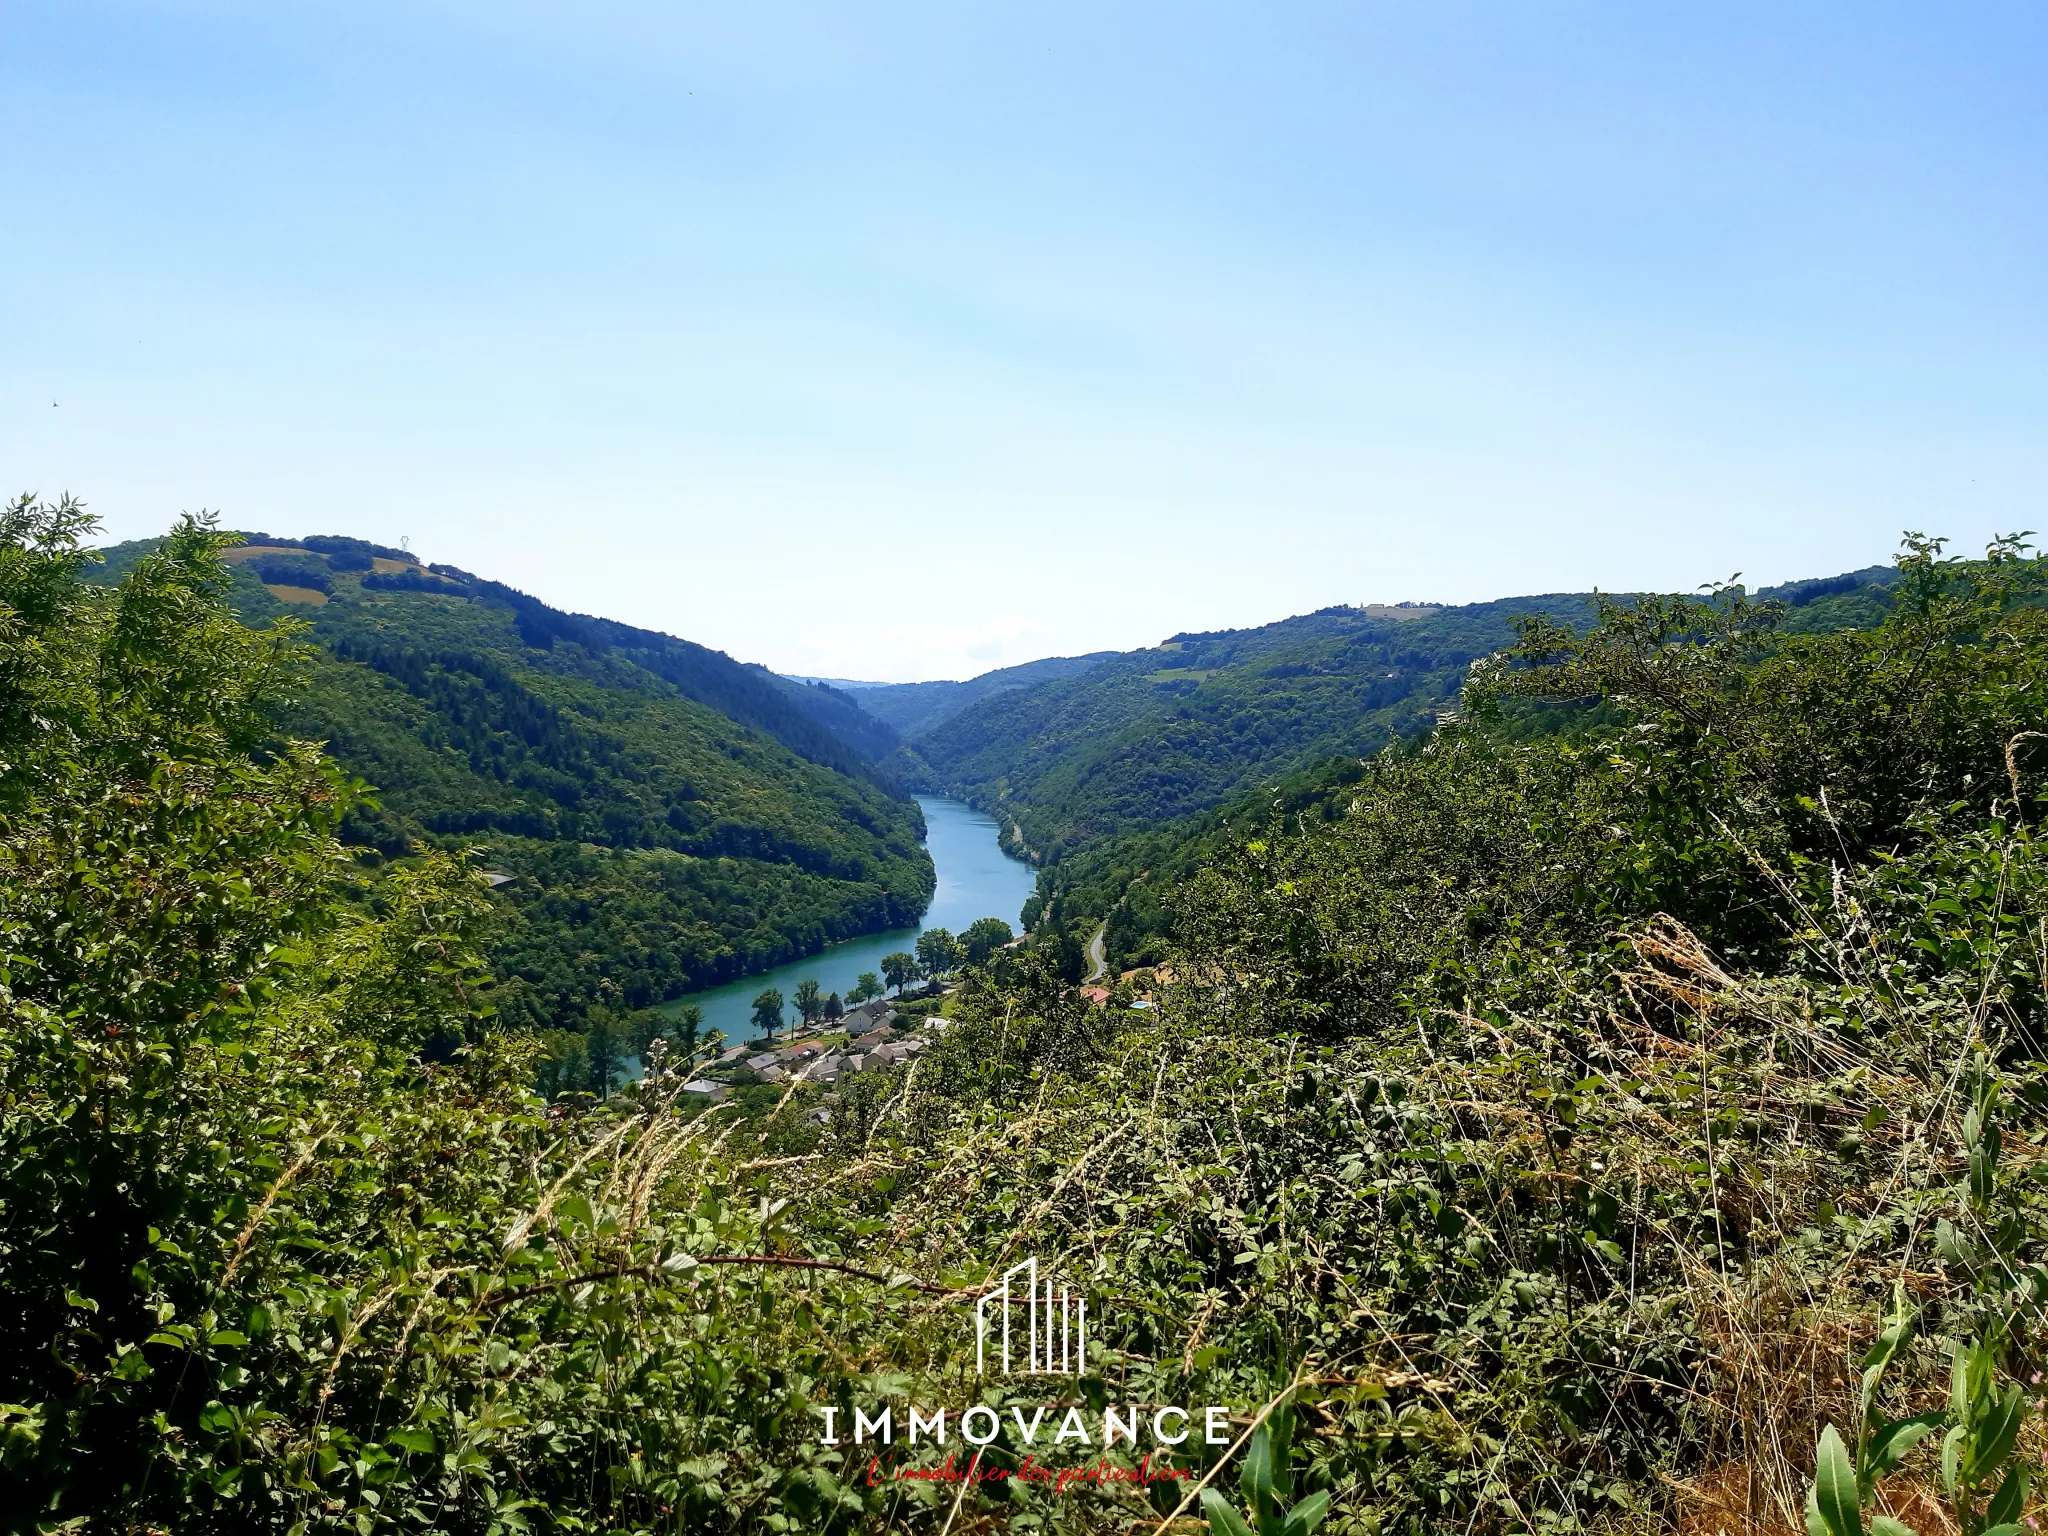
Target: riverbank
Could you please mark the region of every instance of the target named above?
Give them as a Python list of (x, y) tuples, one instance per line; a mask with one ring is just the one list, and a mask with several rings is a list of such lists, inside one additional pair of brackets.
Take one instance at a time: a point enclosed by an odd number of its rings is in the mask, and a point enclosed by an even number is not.
[(816, 979), (823, 993), (847, 994), (865, 971), (879, 973), (882, 956), (900, 951), (914, 952), (918, 935), (931, 928), (945, 928), (957, 935), (976, 919), (995, 916), (1017, 928), (1022, 908), (1035, 887), (1036, 870), (1003, 851), (997, 822), (962, 802), (932, 796), (916, 796), (926, 822), (925, 846), (933, 859), (937, 880), (933, 901), (919, 924), (867, 935), (827, 947), (815, 955), (675, 999), (661, 1009), (672, 1017), (690, 1003), (704, 1008), (704, 1031), (719, 1030), (735, 1043), (758, 1034), (751, 1022), (752, 1000), (769, 987), (790, 997), (800, 980)]

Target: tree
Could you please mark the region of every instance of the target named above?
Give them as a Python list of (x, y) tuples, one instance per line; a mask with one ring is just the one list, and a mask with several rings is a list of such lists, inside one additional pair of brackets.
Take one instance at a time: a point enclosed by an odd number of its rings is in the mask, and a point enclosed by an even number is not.
[(916, 958), (925, 973), (934, 977), (950, 972), (959, 965), (962, 954), (961, 945), (946, 928), (935, 927), (921, 932), (916, 943)]
[(873, 972), (864, 972), (859, 975), (855, 987), (848, 992), (848, 1001), (857, 1006), (883, 994), (884, 986), (879, 976)]
[(580, 1090), (586, 1078), (585, 1039), (575, 1031), (551, 1030), (541, 1034), (542, 1051), (535, 1064), (535, 1087), (542, 1097), (551, 1102), (565, 1094)]
[(630, 1016), (626, 1026), (625, 1039), (627, 1047), (644, 1068), (656, 1040), (666, 1040), (682, 1060), (688, 1060), (695, 1052), (704, 1015), (702, 1006), (694, 1004), (681, 1004), (672, 1014), (653, 1008), (639, 1010)]
[(972, 965), (983, 965), (994, 952), (1012, 942), (1014, 935), (1010, 925), (999, 918), (985, 917), (969, 925), (960, 937), (965, 963)]
[(640, 1009), (628, 1016), (623, 1030), (625, 1049), (644, 1065), (654, 1042), (666, 1038), (670, 1021), (656, 1009)]
[(807, 1027), (811, 1025), (822, 1012), (821, 988), (816, 978), (804, 978), (794, 989), (792, 1001)]
[(1081, 940), (1073, 930), (1062, 929), (1055, 934), (1053, 943), (1057, 969), (1062, 979), (1070, 984), (1081, 982), (1089, 970), (1089, 958)]
[(774, 1031), (784, 1023), (782, 1011), (784, 1003), (783, 995), (778, 989), (768, 988), (757, 995), (752, 1004), (752, 1023), (772, 1041)]
[(823, 1007), (824, 1017), (829, 1021), (838, 1020), (844, 1016), (845, 1008), (838, 992), (833, 992), (826, 997)]
[[(8, 1503), (100, 1528), (181, 1527), (195, 1516), (165, 1450), (201, 1447), (209, 1402), (254, 1409), (238, 1375), (209, 1353), (216, 1316), (242, 1321), (253, 1302), (246, 1275), (280, 1262), (254, 1219), (239, 1250), (229, 1246), (241, 1212), (260, 1212), (291, 1158), (336, 1153), (332, 1136), (291, 1148), (300, 1127), (343, 1112), (378, 1121), (457, 1103), (420, 1087), (476, 1068), (421, 1059), (429, 1039), (477, 1040), (485, 984), (470, 939), (490, 901), (461, 859), (430, 851), (379, 881), (373, 913), (348, 908), (335, 881), (348, 866), (332, 833), (361, 792), (307, 745), (278, 740), (271, 712), (308, 659), (293, 625), (247, 630), (226, 610), (228, 537), (188, 516), (111, 591), (81, 581), (93, 522), (71, 498), (51, 506), (23, 497), (0, 512), (0, 973), (0, 1366)], [(139, 1346), (151, 1335), (203, 1345), (172, 1368)], [(364, 1231), (351, 1210), (326, 1235)]]
[(585, 1048), (588, 1090), (599, 1100), (605, 1099), (624, 1075), (624, 1052), (622, 1048), (621, 1031), (607, 1010), (597, 1009), (592, 1012), (586, 1033)]
[(676, 1010), (674, 1017), (674, 1037), (684, 1059), (693, 1056), (697, 1048), (704, 1015), (703, 1006), (695, 1004), (682, 1004)]
[(917, 959), (912, 953), (898, 951), (884, 956), (880, 963), (883, 975), (900, 998), (904, 986), (922, 975)]

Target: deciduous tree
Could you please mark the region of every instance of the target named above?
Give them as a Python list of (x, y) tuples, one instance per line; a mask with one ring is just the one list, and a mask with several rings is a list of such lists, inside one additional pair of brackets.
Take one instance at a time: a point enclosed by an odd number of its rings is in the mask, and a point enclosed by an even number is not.
[(961, 956), (961, 946), (949, 930), (942, 927), (934, 927), (921, 932), (916, 943), (916, 958), (924, 973), (935, 977), (950, 972), (958, 966)]
[(792, 1002), (806, 1026), (812, 1024), (820, 1014), (823, 1008), (820, 985), (815, 978), (805, 978), (798, 983), (793, 992)]
[(911, 981), (918, 979), (922, 973), (915, 955), (908, 952), (899, 951), (884, 956), (880, 962), (883, 976), (900, 997), (903, 987)]
[(757, 995), (752, 1004), (752, 1024), (771, 1040), (776, 1030), (784, 1023), (782, 1011), (784, 1004), (783, 994), (775, 988), (767, 988)]

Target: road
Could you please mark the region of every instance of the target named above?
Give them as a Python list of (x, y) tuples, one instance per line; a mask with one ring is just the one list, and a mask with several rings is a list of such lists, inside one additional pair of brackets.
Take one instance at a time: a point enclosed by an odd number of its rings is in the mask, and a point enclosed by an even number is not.
[(1097, 929), (1087, 943), (1086, 952), (1091, 968), (1085, 982), (1090, 984), (1095, 983), (1106, 972), (1106, 957), (1104, 944), (1106, 932), (1106, 919)]

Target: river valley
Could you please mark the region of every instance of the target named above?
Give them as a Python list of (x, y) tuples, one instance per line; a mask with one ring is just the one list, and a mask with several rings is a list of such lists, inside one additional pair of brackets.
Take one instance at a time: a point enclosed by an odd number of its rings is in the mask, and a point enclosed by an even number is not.
[[(938, 882), (933, 900), (920, 925), (868, 935), (833, 945), (810, 957), (679, 998), (664, 1007), (669, 1013), (691, 1002), (704, 1008), (704, 1031), (719, 1030), (736, 1043), (755, 1037), (751, 1021), (752, 1000), (764, 989), (774, 987), (788, 998), (802, 978), (815, 978), (824, 992), (845, 995), (863, 972), (879, 972), (881, 956), (897, 951), (914, 951), (917, 936), (927, 928), (942, 927), (957, 934), (978, 918), (994, 916), (1018, 928), (1020, 910), (1035, 886), (1035, 869), (1001, 851), (996, 822), (960, 801), (918, 795), (927, 828), (926, 845), (934, 863)], [(794, 1021), (793, 1008), (784, 1015)]]

